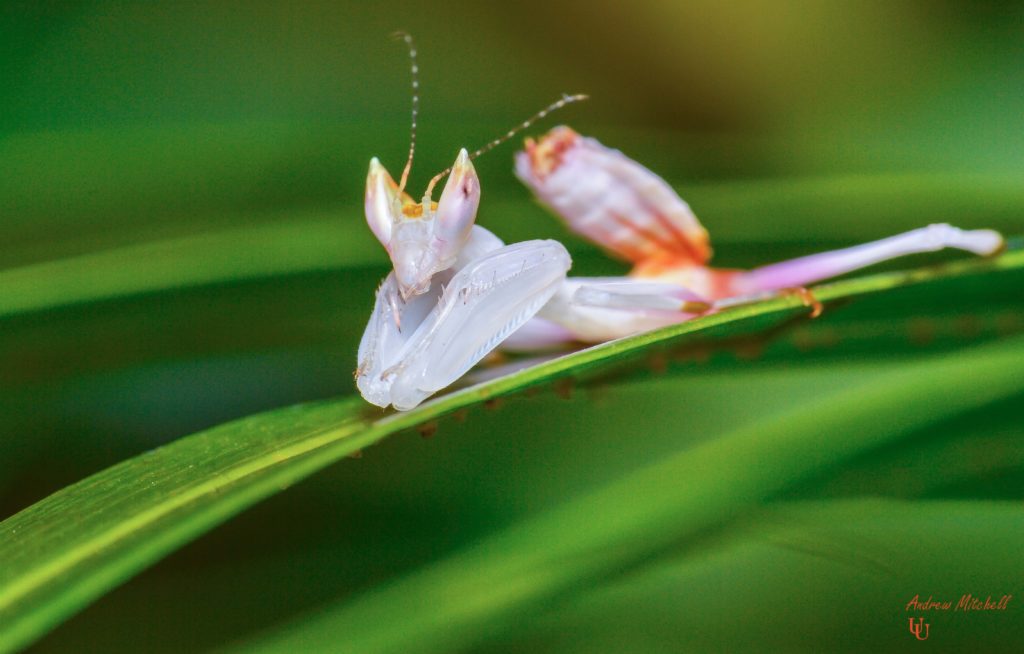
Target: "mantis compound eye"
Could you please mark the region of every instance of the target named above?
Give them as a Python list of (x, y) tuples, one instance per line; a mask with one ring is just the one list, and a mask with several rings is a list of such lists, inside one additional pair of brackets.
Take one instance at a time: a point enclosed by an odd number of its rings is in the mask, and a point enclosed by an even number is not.
[(441, 259), (454, 258), (468, 237), (475, 220), (480, 200), (481, 190), (478, 176), (466, 150), (461, 149), (439, 200), (436, 212), (435, 236), (439, 241)]
[(395, 221), (394, 211), (400, 203), (400, 196), (397, 184), (375, 156), (370, 163), (365, 192), (365, 212), (367, 222), (371, 230), (384, 247), (389, 251), (392, 232), (392, 226)]

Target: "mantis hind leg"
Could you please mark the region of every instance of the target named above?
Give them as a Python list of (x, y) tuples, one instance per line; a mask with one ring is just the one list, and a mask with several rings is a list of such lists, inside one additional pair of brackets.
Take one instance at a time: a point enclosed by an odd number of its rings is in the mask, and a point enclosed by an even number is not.
[(959, 249), (981, 255), (997, 254), (1005, 244), (1000, 233), (990, 230), (962, 230), (947, 224), (934, 224), (929, 226), (853, 247), (816, 254), (740, 272), (731, 280), (735, 296), (802, 287), (885, 261), (913, 254), (936, 251), (948, 248)]

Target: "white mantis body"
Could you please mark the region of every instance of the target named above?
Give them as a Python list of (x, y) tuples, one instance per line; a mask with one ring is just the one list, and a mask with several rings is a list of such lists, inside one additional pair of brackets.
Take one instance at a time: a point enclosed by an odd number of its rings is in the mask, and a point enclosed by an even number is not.
[[(394, 268), (378, 289), (374, 309), (359, 346), (356, 384), (364, 398), (375, 405), (407, 410), (459, 378), (488, 353), (536, 314), (560, 287), (572, 262), (567, 250), (557, 241), (537, 240), (507, 245), (491, 232), (474, 224), (480, 199), (480, 183), (467, 150), (460, 151), (436, 206), (431, 199), (432, 188), (449, 170), (433, 177), (420, 204), (403, 192), (413, 158), (418, 103), (415, 52), (410, 36), (402, 35), (409, 46), (413, 76), (413, 133), (408, 160), (398, 185), (375, 157), (371, 162), (366, 187), (365, 208), (368, 225), (389, 254)], [(474, 156), (486, 151), (540, 117), (582, 96), (566, 96), (507, 134), (477, 151)]]
[(398, 206), (397, 186), (374, 158), (367, 183), (367, 216), (378, 237), (390, 252), (394, 268), (378, 289), (373, 313), (359, 347), (356, 380), (363, 397), (377, 406), (393, 405), (400, 410), (412, 408), (430, 395), (454, 382), (539, 310), (559, 288), (572, 262), (566, 249), (557, 241), (539, 240), (507, 245), (487, 230), (473, 224), (480, 192), (478, 179), (466, 152), (462, 150), (435, 210), (427, 197), (422, 204), (413, 204), (406, 196)]
[[(707, 266), (711, 253), (708, 235), (685, 202), (657, 175), (620, 153), (564, 127), (557, 128), (516, 155), (516, 171), (521, 180), (573, 230), (634, 265), (628, 276), (603, 278), (567, 278), (572, 258), (559, 242), (539, 239), (506, 246), (498, 237), (474, 223), (480, 199), (480, 184), (467, 151), (461, 150), (436, 206), (431, 200), (431, 188), (448, 170), (433, 178), (420, 204), (403, 192), (414, 150), (417, 98), (413, 95), (413, 145), (399, 185), (375, 158), (370, 162), (365, 204), (367, 223), (389, 254), (394, 267), (377, 292), (374, 310), (359, 347), (356, 383), (364, 398), (375, 405), (407, 410), (458, 379), (497, 346), (520, 351), (538, 351), (573, 343), (596, 343), (683, 321), (705, 312), (813, 283), (898, 256), (950, 247), (988, 255), (1003, 247), (1003, 237), (991, 230), (963, 231), (945, 224), (931, 226), (852, 248), (817, 254), (748, 271), (714, 269)], [(567, 96), (476, 153), (484, 152), (547, 113), (582, 96)], [(407, 38), (416, 74), (415, 51)]]

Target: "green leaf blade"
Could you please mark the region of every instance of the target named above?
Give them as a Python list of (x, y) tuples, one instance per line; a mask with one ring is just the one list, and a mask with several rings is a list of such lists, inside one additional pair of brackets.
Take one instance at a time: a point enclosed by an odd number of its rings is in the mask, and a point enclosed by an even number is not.
[[(677, 543), (717, 527), (796, 482), (858, 454), (920, 428), (1024, 391), (1024, 378), (1018, 373), (1024, 361), (1024, 340), (981, 347), (960, 356), (924, 362), (885, 375), (853, 389), (839, 392), (772, 420), (754, 423), (707, 443), (679, 453), (534, 518), (526, 519), (462, 552), (356, 599), (315, 614), (244, 650), (264, 652), (298, 651), (336, 641), (357, 652), (446, 652), (471, 647), (568, 591), (639, 563)], [(964, 388), (956, 374), (967, 366), (975, 382)], [(722, 470), (734, 473), (723, 479)]]
[[(357, 398), (290, 408), (231, 423), (187, 438), (114, 467), (70, 487), (0, 523), (0, 530), (15, 537), (0, 541), (0, 651), (11, 651), (29, 642), (95, 598), (153, 562), (259, 500), (392, 433), (427, 422), (452, 411), (569, 375), (580, 375), (708, 329), (740, 327), (754, 320), (790, 316), (804, 310), (796, 297), (782, 297), (591, 348), (427, 402), (412, 412), (381, 416)], [(1016, 252), (992, 261), (970, 261), (917, 271), (883, 274), (821, 286), (816, 293), (824, 302), (945, 278), (1024, 267), (1024, 253)], [(990, 346), (1003, 353), (997, 357), (977, 355), (977, 364), (993, 366), (990, 383), (978, 385), (963, 397), (966, 403), (982, 401), (986, 392), (1009, 388), (1004, 368), (1006, 356), (1019, 356), (1019, 347), (1011, 343)], [(535, 596), (531, 588), (514, 585), (506, 597), (488, 599), (488, 608), (472, 615), (487, 615)], [(620, 518), (632, 526), (630, 534), (664, 515), (632, 515), (624, 505)], [(947, 380), (921, 378), (924, 385), (914, 393), (937, 392)], [(727, 453), (754, 466), (766, 454)], [(811, 416), (798, 425), (806, 433), (821, 416)], [(722, 463), (720, 452), (693, 471), (698, 478), (704, 464)], [(892, 402), (881, 390), (871, 397), (880, 402)], [(656, 487), (667, 480), (655, 474), (648, 482)], [(571, 517), (567, 514), (551, 524), (553, 529)], [(608, 496), (609, 506), (615, 506), (616, 491)], [(748, 491), (769, 480), (757, 478)], [(662, 472), (672, 477), (678, 473), (668, 468)], [(893, 433), (882, 429), (880, 439)], [(839, 456), (835, 450), (820, 456)], [(709, 500), (704, 508), (717, 506)]]

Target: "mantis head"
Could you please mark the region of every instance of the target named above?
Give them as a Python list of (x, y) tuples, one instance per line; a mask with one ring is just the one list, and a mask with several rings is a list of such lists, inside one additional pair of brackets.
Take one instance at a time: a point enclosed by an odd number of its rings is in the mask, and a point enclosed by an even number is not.
[(365, 214), (370, 228), (389, 254), (402, 298), (406, 300), (429, 290), (433, 275), (451, 267), (470, 234), (480, 200), (480, 183), (467, 151), (461, 149), (438, 202), (431, 200), (432, 188), (438, 179), (432, 180), (421, 202), (417, 203), (396, 183), (376, 157), (370, 161), (365, 198)]
[[(428, 185), (421, 202), (417, 203), (404, 191), (415, 153), (417, 120), (419, 101), (418, 91), (419, 85), (416, 52), (411, 35), (401, 32), (395, 35), (408, 45), (411, 66), (412, 84), (411, 134), (408, 159), (398, 184), (375, 157), (371, 161), (366, 185), (365, 210), (368, 224), (391, 258), (400, 295), (404, 301), (429, 291), (432, 276), (451, 267), (468, 239), (474, 223), (480, 199), (480, 183), (471, 160), (499, 145), (547, 114), (570, 103), (585, 99), (583, 95), (564, 96), (521, 124), (471, 154), (462, 148), (453, 166), (435, 176)], [(438, 203), (432, 202), (432, 189), (445, 175), (449, 176)]]

